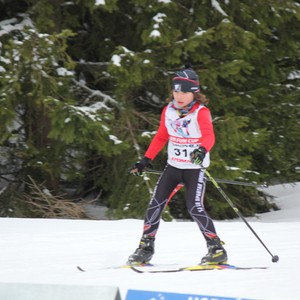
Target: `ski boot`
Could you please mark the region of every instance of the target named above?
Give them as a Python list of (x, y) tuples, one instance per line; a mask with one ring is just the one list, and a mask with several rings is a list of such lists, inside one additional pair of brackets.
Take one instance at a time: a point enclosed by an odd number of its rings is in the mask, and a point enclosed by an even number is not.
[(154, 252), (154, 244), (155, 238), (144, 235), (141, 239), (139, 246), (132, 255), (130, 255), (128, 259), (127, 264), (131, 265), (135, 265), (144, 264), (149, 262), (153, 256)]
[(215, 264), (226, 264), (228, 259), (226, 250), (225, 250), (223, 246), (224, 242), (223, 242), (217, 237), (207, 241), (207, 243), (208, 253), (203, 257), (200, 264), (206, 265)]

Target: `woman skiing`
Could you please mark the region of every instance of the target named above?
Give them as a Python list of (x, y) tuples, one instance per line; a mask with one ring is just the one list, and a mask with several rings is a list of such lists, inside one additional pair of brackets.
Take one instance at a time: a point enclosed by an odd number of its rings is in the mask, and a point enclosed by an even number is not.
[(191, 217), (197, 224), (207, 243), (208, 253), (201, 259), (201, 264), (222, 264), (227, 262), (227, 254), (216, 232), (213, 221), (205, 211), (204, 200), (206, 181), (203, 169), (208, 167), (210, 162), (209, 153), (215, 142), (215, 138), (210, 111), (205, 105), (208, 101), (206, 97), (200, 93), (199, 77), (190, 66), (186, 64), (185, 69), (176, 72), (172, 80), (172, 93), (168, 105), (164, 107), (161, 116), (160, 125), (143, 158), (131, 168), (130, 173), (140, 176), (144, 170), (168, 142), (168, 158), (166, 167), (157, 182), (146, 212), (142, 237), (138, 247), (128, 259), (128, 264), (139, 264), (149, 262), (154, 255), (154, 243), (162, 212), (168, 200), (170, 194), (179, 183), (184, 183), (187, 208)]

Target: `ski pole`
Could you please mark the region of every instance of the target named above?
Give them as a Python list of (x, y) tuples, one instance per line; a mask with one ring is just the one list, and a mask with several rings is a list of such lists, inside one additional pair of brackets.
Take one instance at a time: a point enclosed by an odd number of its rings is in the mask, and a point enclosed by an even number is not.
[(278, 262), (279, 258), (277, 255), (273, 255), (270, 251), (257, 234), (247, 221), (243, 216), (238, 209), (233, 203), (230, 199), (225, 193), (215, 180), (205, 168), (204, 171), (205, 174), (210, 180), (213, 184), (218, 190), (224, 198), (229, 204), (233, 209), (237, 215), (241, 218), (248, 227), (268, 252), (271, 256), (272, 258), (272, 262)]
[[(260, 185), (258, 184), (245, 182), (237, 181), (222, 179), (217, 179), (217, 178), (213, 180), (217, 181), (215, 182), (228, 184), (235, 185), (248, 186), (252, 187), (261, 188), (263, 187), (264, 188), (268, 187), (267, 183), (264, 183)], [(162, 172), (163, 171), (148, 169), (144, 171), (145, 173), (154, 174), (160, 175)], [(208, 178), (207, 177), (208, 181), (212, 181), (210, 180), (212, 179)]]

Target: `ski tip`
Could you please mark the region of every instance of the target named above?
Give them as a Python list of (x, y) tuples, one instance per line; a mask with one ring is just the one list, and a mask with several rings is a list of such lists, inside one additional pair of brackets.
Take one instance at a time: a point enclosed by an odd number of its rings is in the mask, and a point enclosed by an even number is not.
[(79, 266), (77, 266), (77, 269), (82, 272), (85, 272), (85, 270)]
[(130, 266), (129, 266), (131, 270), (132, 270), (138, 273), (144, 273), (144, 271), (140, 270), (132, 265)]

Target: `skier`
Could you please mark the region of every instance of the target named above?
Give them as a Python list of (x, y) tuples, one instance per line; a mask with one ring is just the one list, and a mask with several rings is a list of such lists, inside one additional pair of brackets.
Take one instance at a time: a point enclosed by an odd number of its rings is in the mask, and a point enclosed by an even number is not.
[(215, 143), (215, 138), (210, 111), (206, 106), (208, 99), (200, 91), (198, 74), (187, 64), (184, 69), (177, 71), (172, 80), (172, 92), (167, 104), (164, 108), (161, 115), (160, 125), (143, 158), (130, 169), (130, 173), (137, 175), (142, 175), (144, 168), (150, 166), (150, 161), (154, 159), (168, 141), (168, 158), (166, 167), (157, 182), (145, 215), (143, 233), (138, 248), (128, 259), (128, 264), (140, 264), (149, 262), (154, 255), (154, 243), (160, 220), (161, 214), (173, 189), (180, 183), (184, 184), (185, 188), (187, 209), (191, 217), (197, 224), (207, 243), (208, 253), (201, 259), (201, 264), (223, 264), (227, 262), (227, 254), (222, 242), (218, 236), (213, 222), (205, 210), (204, 199), (206, 180), (203, 169), (208, 167), (210, 162), (209, 152)]

